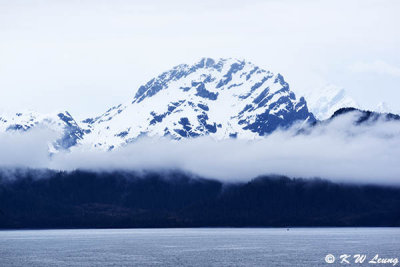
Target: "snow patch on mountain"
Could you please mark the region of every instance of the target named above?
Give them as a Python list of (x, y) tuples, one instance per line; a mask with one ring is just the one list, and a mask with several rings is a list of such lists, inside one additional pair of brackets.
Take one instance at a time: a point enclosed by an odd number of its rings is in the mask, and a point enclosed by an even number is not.
[(316, 117), (317, 119), (322, 120), (327, 119), (333, 115), (335, 111), (341, 108), (350, 107), (359, 108), (359, 106), (354, 99), (351, 98), (347, 93), (345, 89), (338, 87), (334, 85), (329, 85), (317, 89), (304, 92), (301, 94), (307, 99), (307, 103), (310, 110)]
[(41, 114), (36, 112), (28, 111), (27, 112), (13, 113), (2, 113), (0, 116), (0, 133), (17, 131), (20, 132), (26, 132), (34, 128), (41, 128), (48, 129), (55, 132), (58, 137), (58, 140), (49, 140), (49, 148), (50, 152), (55, 152), (61, 149), (67, 149), (77, 144), (78, 140), (83, 139), (83, 131), (78, 124), (67, 111), (51, 114)]
[(382, 101), (383, 102), (379, 102), (377, 106), (372, 110), (381, 113), (387, 113), (400, 114), (400, 110), (394, 108), (387, 103)]
[(181, 64), (151, 80), (139, 88), (132, 100), (127, 103), (113, 107), (99, 117), (87, 119), (82, 122), (85, 134), (80, 143), (110, 149), (132, 142), (141, 136), (158, 137), (167, 136), (178, 140), (182, 138), (191, 138), (203, 135), (209, 135), (216, 139), (236, 138), (251, 139), (266, 135), (279, 128), (286, 128), (299, 121), (313, 123), (315, 119), (312, 113), (308, 111), (307, 104), (304, 98), (297, 99), (282, 75), (269, 72), (247, 61), (235, 59), (224, 59), (214, 60), (210, 58), (204, 58), (193, 65)]

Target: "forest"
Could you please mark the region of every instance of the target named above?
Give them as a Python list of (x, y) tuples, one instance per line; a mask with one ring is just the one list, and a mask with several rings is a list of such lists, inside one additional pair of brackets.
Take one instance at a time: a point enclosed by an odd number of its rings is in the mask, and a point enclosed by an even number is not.
[(36, 228), (116, 228), (179, 227), (291, 227), (326, 226), (400, 226), (400, 187), (332, 182), (324, 179), (313, 179), (291, 178), (283, 176), (261, 176), (248, 181), (227, 182), (199, 177), (179, 171), (150, 171), (144, 172), (122, 171), (99, 172), (78, 170), (69, 172), (64, 171), (21, 169), (19, 170), (1, 170), (0, 175), (0, 228), (7, 229)]

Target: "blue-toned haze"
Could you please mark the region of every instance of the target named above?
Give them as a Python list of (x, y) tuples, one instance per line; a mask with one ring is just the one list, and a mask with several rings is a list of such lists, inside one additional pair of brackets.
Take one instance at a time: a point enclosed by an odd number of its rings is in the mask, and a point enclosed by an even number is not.
[(332, 119), (328, 118), (341, 107), (354, 107), (384, 111), (397, 111), (400, 97), (397, 87), (400, 81), (399, 71), (398, 1), (310, 1), (249, 1), (244, 4), (235, 1), (205, 2), (184, 1), (154, 2), (123, 1), (13, 2), (0, 1), (0, 112), (0, 143), (0, 166), (5, 167), (112, 170), (117, 169), (180, 169), (206, 177), (226, 179), (247, 179), (264, 174), (282, 174), (294, 177), (320, 177), (349, 181), (399, 183), (400, 116), (371, 113), (349, 109), (340, 110)]
[(66, 112), (45, 115), (31, 111), (0, 116), (0, 165), (4, 167), (22, 167), (72, 170), (77, 168), (109, 171), (115, 169), (152, 170), (181, 169), (201, 176), (224, 179), (249, 179), (261, 174), (283, 174), (291, 176), (313, 177), (317, 176), (333, 179), (380, 183), (398, 183), (400, 172), (398, 162), (400, 147), (400, 116), (365, 112), (354, 109), (341, 109), (330, 119), (318, 122), (310, 111), (304, 98), (295, 95), (282, 75), (271, 73), (245, 60), (204, 58), (193, 64), (182, 64), (164, 72), (150, 80), (139, 88), (134, 96), (95, 117), (79, 121)]

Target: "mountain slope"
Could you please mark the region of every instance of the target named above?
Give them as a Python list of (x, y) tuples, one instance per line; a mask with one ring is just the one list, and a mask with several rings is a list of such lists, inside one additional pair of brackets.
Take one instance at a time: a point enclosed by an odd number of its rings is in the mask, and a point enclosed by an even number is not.
[(126, 104), (113, 107), (99, 117), (83, 121), (85, 129), (85, 136), (81, 143), (109, 149), (131, 142), (142, 135), (151, 136), (169, 136), (175, 139), (195, 137), (201, 135), (210, 135), (217, 139), (221, 139), (233, 137), (251, 139), (268, 134), (279, 128), (286, 128), (299, 121), (313, 123), (315, 119), (313, 114), (309, 112), (304, 98), (297, 99), (282, 76), (262, 69), (249, 62), (233, 59), (221, 59), (217, 61), (209, 58), (205, 58), (193, 65), (179, 65), (151, 80), (139, 88), (132, 101)]
[(381, 113), (385, 113), (400, 114), (400, 110), (394, 108), (387, 103), (385, 102), (379, 102), (377, 106), (371, 110)]
[(341, 108), (345, 108), (349, 107), (358, 108), (359, 106), (347, 93), (343, 88), (339, 88), (333, 85), (328, 85), (326, 87), (311, 91), (302, 93), (307, 100), (307, 103), (310, 110), (316, 117), (317, 119), (322, 120), (327, 119), (334, 114), (335, 111)]
[(342, 108), (335, 111), (335, 112), (328, 121), (330, 120), (337, 119), (337, 118), (347, 114), (354, 114), (354, 120), (351, 122), (356, 125), (364, 124), (369, 123), (367, 124), (372, 124), (378, 122), (383, 122), (400, 121), (400, 115), (395, 114), (391, 113), (382, 113), (371, 111), (362, 110), (354, 108)]
[(67, 111), (54, 114), (41, 114), (34, 112), (27, 112), (11, 114), (4, 114), (0, 116), (0, 132), (14, 132), (12, 131), (24, 132), (36, 128), (41, 128), (48, 129), (57, 133), (58, 139), (53, 141), (49, 140), (50, 144), (50, 151), (54, 152), (54, 151), (62, 149), (67, 149), (77, 144), (78, 140), (82, 139), (84, 133), (72, 116)]

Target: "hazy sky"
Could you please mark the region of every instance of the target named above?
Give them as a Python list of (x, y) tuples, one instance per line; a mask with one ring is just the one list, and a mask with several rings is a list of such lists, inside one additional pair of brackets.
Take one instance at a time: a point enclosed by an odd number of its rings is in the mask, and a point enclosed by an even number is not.
[(203, 57), (236, 57), (246, 59), (264, 68), (284, 75), (294, 91), (315, 90), (329, 84), (345, 88), (356, 101), (367, 107), (374, 107), (381, 101), (385, 101), (395, 109), (400, 109), (400, 0), (327, 1), (299, 0), (261, 1), (187, 1), (36, 1), (0, 0), (0, 110), (11, 110), (30, 109), (42, 112), (49, 112), (67, 109), (78, 118), (96, 115), (111, 106), (131, 99), (139, 86), (161, 72), (181, 63), (192, 63)]

